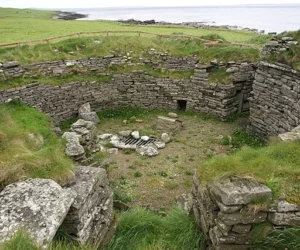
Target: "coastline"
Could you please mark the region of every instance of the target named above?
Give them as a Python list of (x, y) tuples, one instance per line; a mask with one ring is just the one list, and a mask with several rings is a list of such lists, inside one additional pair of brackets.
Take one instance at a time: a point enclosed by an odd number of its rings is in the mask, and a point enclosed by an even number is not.
[[(169, 26), (178, 27), (187, 27), (201, 29), (219, 29), (238, 30), (242, 30), (254, 32), (262, 34), (266, 33), (265, 32), (264, 30), (259, 30), (254, 28), (250, 29), (252, 28), (243, 27), (235, 25), (234, 26), (230, 25), (215, 25), (213, 21), (212, 24), (205, 22), (173, 22), (157, 21), (153, 19), (144, 21), (135, 19), (128, 19), (124, 20), (122, 19), (120, 20), (115, 20), (113, 21), (118, 22), (127, 25), (132, 25), (155, 26), (166, 26), (171, 27)], [(53, 19), (66, 20), (79, 20), (83, 19), (88, 18), (89, 14), (83, 14), (75, 12), (62, 11), (58, 11), (58, 13), (52, 17)], [(97, 19), (103, 21), (107, 21), (109, 20), (101, 19)]]

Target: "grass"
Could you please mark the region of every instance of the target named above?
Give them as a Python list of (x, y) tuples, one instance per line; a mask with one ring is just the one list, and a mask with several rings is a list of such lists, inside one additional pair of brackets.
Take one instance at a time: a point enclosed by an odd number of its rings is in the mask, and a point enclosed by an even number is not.
[[(116, 233), (112, 240), (107, 247), (104, 248), (107, 250), (130, 250), (134, 249), (139, 250), (152, 250), (156, 249), (166, 250), (170, 249), (175, 250), (181, 250), (185, 249), (194, 250), (194, 249), (205, 250), (204, 246), (205, 242), (202, 234), (198, 232), (197, 228), (193, 219), (186, 214), (181, 208), (174, 208), (168, 213), (166, 218), (142, 208), (136, 208), (119, 214), (119, 222)], [(27, 234), (19, 231), (11, 241), (0, 245), (0, 250), (41, 250), (33, 242)], [(68, 237), (59, 238), (55, 239), (47, 250), (97, 250), (96, 248), (88, 245), (82, 245)]]
[(133, 249), (140, 250), (168, 249), (177, 250), (190, 249), (188, 250), (199, 249), (205, 249), (203, 235), (197, 231), (197, 228), (192, 218), (185, 214), (183, 210), (178, 208), (174, 208), (164, 217), (141, 208), (136, 208), (120, 214), (119, 223), (116, 234), (108, 246), (108, 250), (129, 250)]
[(137, 30), (165, 34), (174, 34), (191, 35), (208, 38), (217, 37), (229, 42), (242, 43), (246, 43), (254, 37), (268, 38), (266, 35), (259, 35), (253, 32), (245, 31), (207, 29), (185, 28), (179, 27), (157, 26), (126, 25), (110, 21), (76, 21), (54, 20), (50, 18), (55, 12), (32, 10), (25, 10), (4, 8), (0, 8), (1, 27), (0, 28), (0, 43), (6, 43), (46, 38), (85, 31), (128, 30)]
[[(0, 61), (9, 61), (16, 60), (24, 64), (53, 60), (64, 60), (78, 58), (86, 58), (98, 56), (105, 56), (111, 54), (117, 54), (125, 57), (129, 52), (130, 61), (136, 62), (140, 58), (155, 58), (155, 54), (149, 56), (148, 51), (154, 48), (156, 52), (163, 53), (167, 52), (171, 55), (180, 56), (184, 56), (193, 55), (198, 56), (201, 62), (209, 62), (213, 59), (220, 61), (226, 62), (234, 60), (239, 61), (257, 62), (259, 59), (259, 48), (231, 47), (213, 47), (205, 48), (203, 42), (194, 40), (174, 39), (165, 38), (160, 40), (152, 37), (136, 37), (128, 35), (114, 35), (116, 36), (106, 37), (97, 36), (89, 37), (71, 38), (49, 44), (26, 45), (19, 47), (14, 47), (0, 48)], [(94, 40), (101, 41), (101, 44), (96, 44)], [(68, 52), (75, 52), (72, 55)]]
[(225, 176), (251, 176), (263, 183), (271, 189), (273, 193), (273, 198), (281, 198), (285, 199), (289, 202), (296, 204), (300, 204), (300, 187), (299, 183), (300, 177), (300, 162), (299, 151), (300, 141), (296, 141), (292, 142), (284, 142), (269, 146), (255, 149), (256, 148), (245, 147), (238, 151), (236, 153), (226, 157), (216, 157), (209, 161), (200, 165), (199, 172), (199, 177), (203, 184)]
[(231, 145), (235, 148), (240, 148), (247, 145), (247, 146), (256, 148), (263, 147), (267, 145), (267, 142), (263, 139), (262, 138), (255, 135), (245, 129), (237, 129), (230, 137), (228, 136), (224, 137), (221, 141), (221, 144), (226, 145)]
[(284, 32), (280, 34), (276, 37), (280, 38), (288, 36), (286, 37), (291, 37), (296, 41), (299, 43), (296, 45), (292, 45), (289, 50), (285, 52), (281, 52), (278, 54), (271, 55), (266, 57), (265, 59), (273, 63), (275, 62), (279, 62), (285, 64), (286, 64), (297, 70), (300, 70), (300, 45), (299, 47), (300, 41), (300, 30), (296, 31), (290, 32)]
[(254, 249), (257, 250), (266, 250), (273, 249), (277, 250), (282, 249), (296, 250), (300, 249), (300, 227), (295, 227), (297, 228), (290, 228), (283, 230), (274, 230), (265, 237)]
[(209, 73), (208, 82), (211, 84), (232, 84), (232, 80), (230, 74), (226, 73), (226, 69), (224, 68), (213, 68), (211, 72)]
[(6, 185), (26, 177), (39, 178), (48, 178), (53, 179), (59, 182), (63, 182), (73, 175), (72, 170), (72, 161), (64, 154), (64, 145), (50, 128), (50, 120), (46, 115), (39, 112), (34, 109), (23, 104), (18, 101), (14, 101), (7, 104), (0, 104), (0, 167), (1, 171), (0, 178), (0, 189)]
[[(34, 244), (34, 243), (27, 233), (20, 231), (18, 231), (11, 241), (8, 242), (0, 245), (0, 250), (40, 250), (42, 249)], [(54, 240), (50, 247), (47, 248), (47, 250), (98, 250), (91, 246), (85, 245), (81, 245), (77, 242), (73, 240), (73, 241), (68, 240), (64, 241), (56, 241)]]

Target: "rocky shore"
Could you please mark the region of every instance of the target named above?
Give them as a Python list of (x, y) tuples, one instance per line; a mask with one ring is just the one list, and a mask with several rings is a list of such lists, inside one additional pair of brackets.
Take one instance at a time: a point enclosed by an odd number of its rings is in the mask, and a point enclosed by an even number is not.
[(85, 18), (89, 16), (87, 15), (74, 12), (64, 12), (60, 11), (56, 14), (58, 15), (53, 16), (53, 19), (68, 20), (76, 20), (81, 18)]
[(168, 26), (174, 26), (187, 27), (191, 27), (201, 29), (224, 29), (241, 30), (245, 30), (259, 33), (263, 34), (266, 32), (263, 30), (245, 28), (238, 26), (223, 25), (209, 24), (205, 22), (186, 22), (174, 23), (161, 21), (157, 21), (153, 19), (144, 21), (133, 19), (129, 19), (127, 20), (118, 20), (118, 22), (129, 25), (147, 25)]

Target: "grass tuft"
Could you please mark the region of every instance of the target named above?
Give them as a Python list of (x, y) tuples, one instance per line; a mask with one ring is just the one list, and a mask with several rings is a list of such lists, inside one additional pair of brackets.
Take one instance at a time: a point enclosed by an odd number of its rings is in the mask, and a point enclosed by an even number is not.
[(300, 185), (298, 184), (300, 179), (300, 158), (299, 151), (300, 141), (299, 140), (292, 142), (283, 142), (273, 145), (267, 147), (257, 148), (244, 147), (239, 151), (227, 157), (215, 157), (211, 160), (201, 165), (199, 169), (199, 177), (203, 183), (206, 183), (224, 176), (251, 176), (267, 185), (272, 190), (274, 198), (283, 198), (292, 203), (296, 204), (300, 204)]
[(0, 105), (0, 135), (1, 139), (0, 146), (1, 150), (0, 159), (0, 167), (1, 171), (0, 178), (0, 189), (11, 183), (27, 177), (36, 178), (50, 178), (62, 183), (73, 175), (72, 170), (73, 165), (71, 160), (64, 154), (64, 146), (62, 142), (50, 128), (50, 121), (47, 116), (30, 107), (23, 104), (19, 101), (13, 101), (8, 104), (4, 104)]
[(128, 250), (135, 249), (139, 250), (152, 249), (167, 249), (178, 250), (187, 249), (191, 250), (196, 249), (205, 249), (203, 235), (198, 232), (195, 224), (192, 218), (191, 218), (181, 209), (175, 208), (170, 211), (166, 217), (155, 214), (145, 209), (140, 208), (136, 208), (120, 214), (119, 223), (116, 234), (108, 246), (108, 250)]

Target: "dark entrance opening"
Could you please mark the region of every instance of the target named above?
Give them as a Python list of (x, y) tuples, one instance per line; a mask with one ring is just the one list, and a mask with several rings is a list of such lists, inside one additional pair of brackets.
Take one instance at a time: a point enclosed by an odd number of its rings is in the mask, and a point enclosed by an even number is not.
[(177, 100), (177, 110), (180, 111), (186, 111), (187, 103), (187, 101), (185, 100)]
[(242, 113), (243, 107), (243, 95), (242, 91), (237, 91), (236, 94), (237, 101), (238, 107), (238, 113)]

